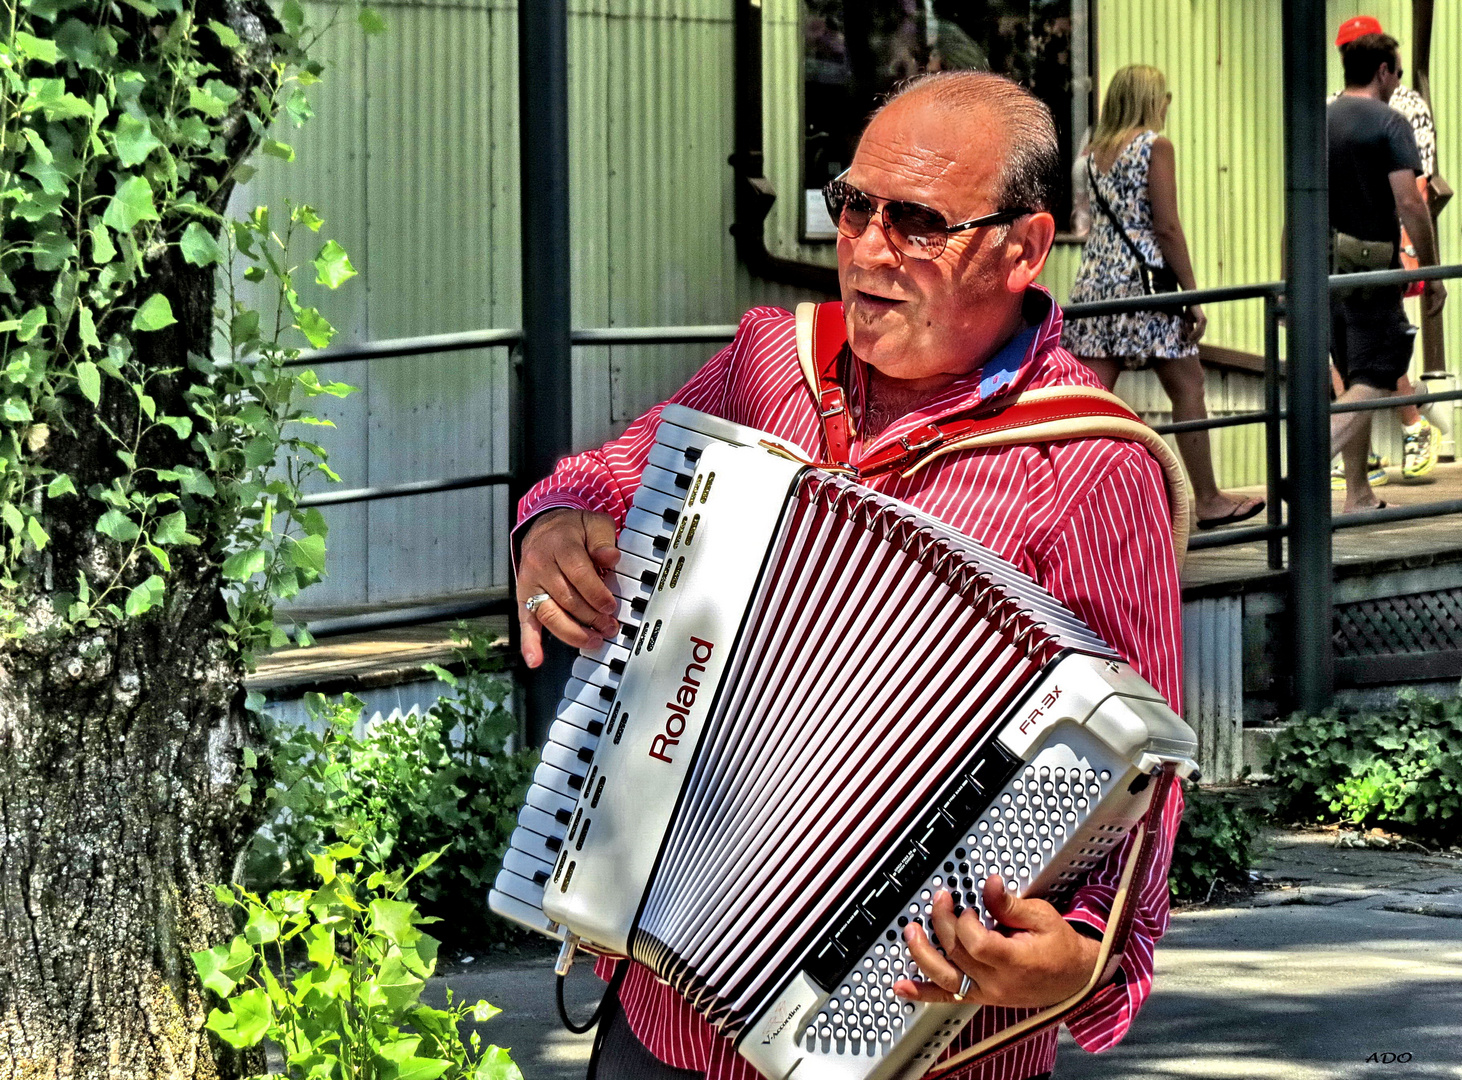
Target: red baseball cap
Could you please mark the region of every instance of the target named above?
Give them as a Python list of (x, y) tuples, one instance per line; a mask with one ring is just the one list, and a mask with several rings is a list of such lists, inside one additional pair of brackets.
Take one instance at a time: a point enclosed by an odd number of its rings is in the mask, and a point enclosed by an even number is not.
[(1380, 22), (1372, 16), (1360, 15), (1347, 20), (1340, 25), (1335, 42), (1336, 47), (1341, 47), (1363, 36), (1384, 33)]

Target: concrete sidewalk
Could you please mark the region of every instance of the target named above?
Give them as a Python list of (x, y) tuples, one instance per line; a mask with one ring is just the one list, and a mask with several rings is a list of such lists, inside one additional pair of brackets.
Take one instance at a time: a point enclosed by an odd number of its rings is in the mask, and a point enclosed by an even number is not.
[[(1142, 1077), (1319, 1079), (1361, 1077), (1462, 1077), (1462, 858), (1335, 846), (1336, 834), (1285, 830), (1271, 835), (1272, 848), (1259, 867), (1273, 887), (1247, 900), (1179, 911), (1158, 950), (1156, 989), (1125, 1041), (1106, 1055), (1085, 1054), (1063, 1033), (1056, 1080)], [(481, 1030), (485, 1039), (511, 1047), (527, 1080), (579, 1080), (588, 1058), (590, 1036), (571, 1036), (557, 1023), (550, 953), (506, 963), (469, 964), (437, 981), (469, 999), (484, 996), (506, 1012)], [(575, 1019), (587, 1016), (602, 986), (581, 964), (571, 977), (568, 998)]]

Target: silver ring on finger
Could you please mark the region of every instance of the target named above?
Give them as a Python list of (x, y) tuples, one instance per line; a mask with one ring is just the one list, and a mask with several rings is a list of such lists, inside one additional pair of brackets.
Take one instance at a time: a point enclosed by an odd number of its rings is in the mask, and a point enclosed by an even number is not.
[(975, 983), (971, 976), (962, 973), (958, 990), (953, 996), (954, 1002), (963, 1002)]
[(523, 601), (523, 606), (527, 613), (531, 615), (535, 613), (538, 607), (551, 599), (550, 593), (539, 593), (531, 596)]

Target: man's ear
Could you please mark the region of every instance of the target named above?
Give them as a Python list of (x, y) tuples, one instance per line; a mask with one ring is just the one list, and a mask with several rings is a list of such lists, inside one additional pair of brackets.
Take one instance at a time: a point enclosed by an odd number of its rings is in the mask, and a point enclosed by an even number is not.
[(1043, 211), (1031, 214), (1012, 223), (1006, 242), (1008, 263), (1007, 290), (1014, 294), (1022, 293), (1042, 272), (1053, 243), (1056, 230), (1053, 214)]

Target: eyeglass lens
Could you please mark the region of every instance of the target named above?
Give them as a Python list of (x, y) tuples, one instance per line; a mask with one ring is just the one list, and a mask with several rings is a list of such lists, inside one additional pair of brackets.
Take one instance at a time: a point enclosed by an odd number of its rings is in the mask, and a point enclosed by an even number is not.
[[(913, 258), (926, 260), (937, 258), (943, 251), (947, 239), (946, 224), (941, 215), (929, 208), (906, 202), (885, 203), (883, 215), (890, 242), (896, 249)], [(829, 205), (830, 212), (836, 210), (839, 231), (848, 238), (855, 239), (862, 235), (870, 223), (874, 212), (871, 200), (863, 193), (844, 184), (828, 201), (841, 201), (841, 207)]]

